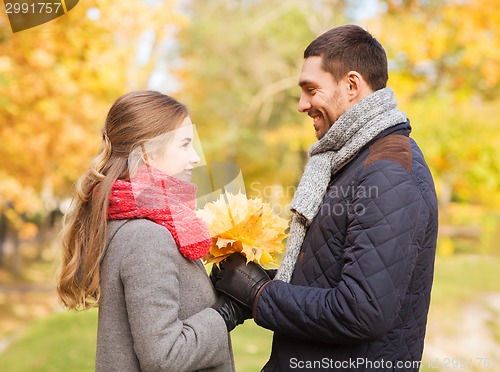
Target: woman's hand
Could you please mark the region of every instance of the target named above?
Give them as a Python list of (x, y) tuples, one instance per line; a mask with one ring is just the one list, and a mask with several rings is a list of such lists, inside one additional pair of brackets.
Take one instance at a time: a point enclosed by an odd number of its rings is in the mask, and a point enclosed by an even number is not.
[(248, 308), (252, 309), (255, 298), (264, 285), (272, 281), (266, 271), (260, 266), (252, 262), (247, 263), (245, 257), (238, 253), (233, 253), (226, 259), (219, 264), (220, 268), (214, 267), (211, 274), (211, 279), (216, 289)]
[(252, 318), (251, 311), (234, 301), (230, 298), (224, 295), (220, 295), (217, 301), (213, 307), (222, 317), (225, 321), (228, 332), (232, 330), (238, 325), (243, 323), (247, 319)]

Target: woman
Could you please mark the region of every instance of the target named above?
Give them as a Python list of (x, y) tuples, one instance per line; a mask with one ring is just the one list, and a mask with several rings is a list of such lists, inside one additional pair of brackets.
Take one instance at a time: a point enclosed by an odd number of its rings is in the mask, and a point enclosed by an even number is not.
[(106, 120), (100, 152), (77, 184), (77, 191), (72, 210), (66, 217), (62, 235), (63, 261), (58, 284), (58, 294), (68, 309), (83, 309), (99, 306), (96, 371), (195, 371), (199, 370), (234, 371), (234, 365), (228, 332), (251, 315), (226, 297), (218, 298), (200, 260), (208, 251), (210, 243), (207, 226), (194, 214), (196, 187), (188, 181), (192, 169), (200, 160), (193, 147), (193, 129), (186, 107), (169, 96), (157, 92), (145, 91), (125, 94), (112, 105)]

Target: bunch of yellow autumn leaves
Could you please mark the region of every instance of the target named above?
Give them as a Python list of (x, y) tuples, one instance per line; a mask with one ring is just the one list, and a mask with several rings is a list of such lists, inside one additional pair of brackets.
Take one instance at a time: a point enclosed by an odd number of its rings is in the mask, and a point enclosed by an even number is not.
[(204, 208), (197, 211), (197, 215), (207, 223), (212, 239), (212, 243), (209, 253), (204, 259), (205, 263), (218, 263), (234, 252), (240, 252), (247, 258), (247, 262), (253, 261), (263, 266), (277, 266), (279, 262), (279, 256), (284, 250), (283, 240), (287, 237), (285, 231), (288, 227), (288, 221), (274, 213), (270, 205), (263, 202), (261, 198), (248, 198), (241, 192), (235, 195), (228, 193), (222, 194), (218, 200), (206, 204)]

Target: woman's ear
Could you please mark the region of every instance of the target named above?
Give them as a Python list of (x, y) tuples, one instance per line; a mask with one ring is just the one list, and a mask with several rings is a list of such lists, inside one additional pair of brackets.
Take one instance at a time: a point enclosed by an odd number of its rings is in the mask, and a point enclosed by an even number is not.
[(152, 158), (152, 156), (147, 154), (145, 150), (145, 149), (144, 145), (141, 145), (141, 153), (142, 151), (141, 160), (147, 165), (153, 165), (151, 164)]

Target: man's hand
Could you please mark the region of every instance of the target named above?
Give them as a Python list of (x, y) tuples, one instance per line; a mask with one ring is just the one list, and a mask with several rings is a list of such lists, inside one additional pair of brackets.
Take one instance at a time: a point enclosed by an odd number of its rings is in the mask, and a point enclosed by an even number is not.
[(234, 301), (230, 298), (224, 295), (220, 295), (216, 303), (212, 307), (221, 315), (225, 322), (228, 332), (232, 330), (238, 325), (243, 323), (247, 319), (252, 318), (251, 311), (245, 307)]
[(212, 281), (217, 290), (223, 293), (250, 309), (252, 308), (255, 298), (263, 286), (271, 281), (265, 270), (260, 266), (252, 262), (246, 263), (246, 258), (238, 253), (233, 253), (226, 259), (219, 264), (220, 270), (214, 265), (211, 275)]
[(275, 280), (274, 279), (277, 274), (277, 271), (279, 270), (276, 269), (265, 269), (266, 272), (271, 280)]

